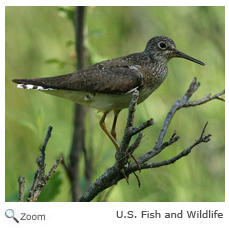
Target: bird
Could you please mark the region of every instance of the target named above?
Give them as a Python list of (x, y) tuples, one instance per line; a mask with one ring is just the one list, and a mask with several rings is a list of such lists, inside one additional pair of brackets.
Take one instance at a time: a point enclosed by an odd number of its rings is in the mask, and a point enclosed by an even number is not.
[[(173, 40), (164, 36), (155, 36), (148, 41), (143, 52), (130, 54), (123, 57), (120, 57), (99, 62), (68, 74), (57, 76), (41, 78), (23, 79), (13, 79), (12, 81), (18, 84), (17, 87), (22, 89), (37, 90), (41, 91), (45, 93), (67, 99), (79, 104), (96, 109), (103, 114), (99, 122), (102, 129), (110, 139), (117, 150), (119, 147), (115, 130), (119, 112), (128, 107), (132, 98), (132, 94), (135, 90), (139, 91), (138, 105), (146, 99), (163, 83), (168, 73), (167, 62), (174, 57), (186, 59), (201, 65), (204, 66), (204, 63), (178, 50)], [(108, 113), (113, 111), (114, 115), (113, 123), (110, 133), (107, 129), (105, 122)]]

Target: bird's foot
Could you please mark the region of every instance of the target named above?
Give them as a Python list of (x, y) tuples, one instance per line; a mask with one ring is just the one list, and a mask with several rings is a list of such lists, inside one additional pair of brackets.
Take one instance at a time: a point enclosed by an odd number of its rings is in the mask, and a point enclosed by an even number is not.
[(128, 185), (129, 185), (129, 181), (127, 176), (126, 175), (124, 168), (121, 169), (123, 170), (121, 170), (124, 177)]
[[(128, 153), (124, 156), (129, 156), (130, 159), (133, 158), (137, 165), (139, 169), (139, 172), (141, 172), (141, 167), (137, 160), (136, 159), (132, 154)], [(128, 185), (129, 185), (129, 179), (125, 172), (125, 167), (123, 167), (122, 170), (121, 170), (124, 177)], [(140, 180), (137, 174), (133, 171), (133, 173), (135, 176), (137, 180), (139, 188), (140, 186)], [(128, 160), (128, 166), (130, 166), (131, 162), (132, 161)]]

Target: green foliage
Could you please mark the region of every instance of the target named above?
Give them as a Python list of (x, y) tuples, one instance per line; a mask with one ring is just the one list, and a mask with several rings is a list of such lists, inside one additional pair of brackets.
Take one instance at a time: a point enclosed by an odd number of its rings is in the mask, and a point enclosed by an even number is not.
[[(5, 162), (6, 178), (6, 201), (17, 201), (11, 197), (18, 189), (17, 179), (20, 174), (28, 179), (27, 175), (38, 167), (34, 161), (39, 155), (39, 147), (42, 143), (48, 126), (53, 126), (52, 136), (47, 146), (46, 164), (50, 166), (55, 162), (57, 156), (64, 154), (66, 160), (71, 146), (73, 113), (73, 104), (69, 101), (35, 91), (26, 91), (17, 89), (15, 84), (11, 80), (15, 78), (22, 78), (45, 77), (66, 74), (75, 70), (75, 57), (73, 15), (74, 7), (6, 7), (6, 62), (5, 66), (6, 76), (5, 102), (6, 150)], [(215, 94), (223, 90), (225, 86), (225, 7), (172, 7), (87, 7), (85, 31), (85, 43), (87, 59), (86, 66), (107, 59), (143, 51), (148, 40), (154, 36), (163, 35), (170, 37), (175, 41), (178, 49), (204, 62), (207, 66), (203, 67), (186, 60), (178, 59), (171, 60), (168, 65), (169, 71), (168, 77), (158, 90), (153, 94), (142, 104), (138, 106), (135, 116), (135, 126), (153, 117), (155, 124), (143, 132), (144, 136), (142, 144), (135, 153), (136, 158), (150, 150), (154, 145), (168, 111), (175, 101), (183, 96), (193, 78), (196, 77), (201, 82), (201, 86), (191, 99), (196, 101), (209, 93)], [(208, 143), (197, 146), (190, 155), (180, 160), (173, 165), (156, 169), (142, 171), (139, 175), (142, 187), (138, 189), (136, 178), (131, 175), (129, 187), (124, 180), (113, 187), (106, 198), (107, 201), (225, 201), (225, 147), (225, 108), (223, 102), (216, 100), (202, 106), (181, 110), (177, 113), (172, 122), (165, 140), (169, 140), (175, 129), (181, 139), (151, 161), (160, 161), (174, 156), (194, 142), (199, 136), (205, 123), (209, 122), (206, 132), (212, 134), (212, 140)], [(93, 181), (114, 163), (114, 148), (110, 141), (105, 137), (98, 124), (101, 114), (91, 110), (86, 117), (86, 150), (94, 150), (93, 159)], [(69, 184), (66, 176), (59, 173), (50, 185), (45, 187), (49, 197), (38, 199), (43, 201), (50, 200), (50, 192), (61, 187), (61, 191), (56, 191), (51, 201), (70, 201)], [(123, 110), (120, 115), (117, 126), (117, 134), (119, 142), (123, 133), (127, 115), (127, 110)], [(84, 169), (84, 161), (81, 157), (80, 170), (82, 189), (85, 188)], [(107, 123), (110, 128), (112, 118), (108, 118)], [(99, 196), (94, 201), (100, 200)]]
[(58, 15), (61, 17), (66, 18), (72, 21), (73, 23), (74, 19), (74, 7), (62, 6), (64, 7), (59, 7), (58, 10)]

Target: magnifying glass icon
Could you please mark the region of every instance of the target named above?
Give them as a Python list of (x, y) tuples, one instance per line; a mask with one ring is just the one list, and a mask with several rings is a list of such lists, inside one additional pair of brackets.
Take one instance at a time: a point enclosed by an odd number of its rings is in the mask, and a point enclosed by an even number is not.
[(14, 216), (14, 210), (12, 209), (7, 209), (5, 212), (5, 216), (8, 218), (12, 218), (16, 221), (15, 222), (19, 223), (18, 218), (17, 220)]

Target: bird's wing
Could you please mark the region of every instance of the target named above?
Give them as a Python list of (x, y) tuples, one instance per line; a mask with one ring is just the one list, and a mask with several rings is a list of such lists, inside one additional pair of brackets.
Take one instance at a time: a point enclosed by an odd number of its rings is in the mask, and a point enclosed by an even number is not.
[(20, 84), (22, 84), (20, 88), (35, 89), (40, 89), (44, 88), (45, 90), (50, 89), (61, 89), (66, 90), (85, 91), (94, 93), (115, 94), (121, 94), (130, 92), (142, 85), (143, 81), (143, 76), (141, 70), (141, 66), (137, 65), (133, 66), (128, 66), (128, 64), (115, 65), (108, 60), (108, 61), (101, 62), (72, 73), (60, 76), (51, 77), (45, 78), (23, 79), (14, 79), (13, 82)]

